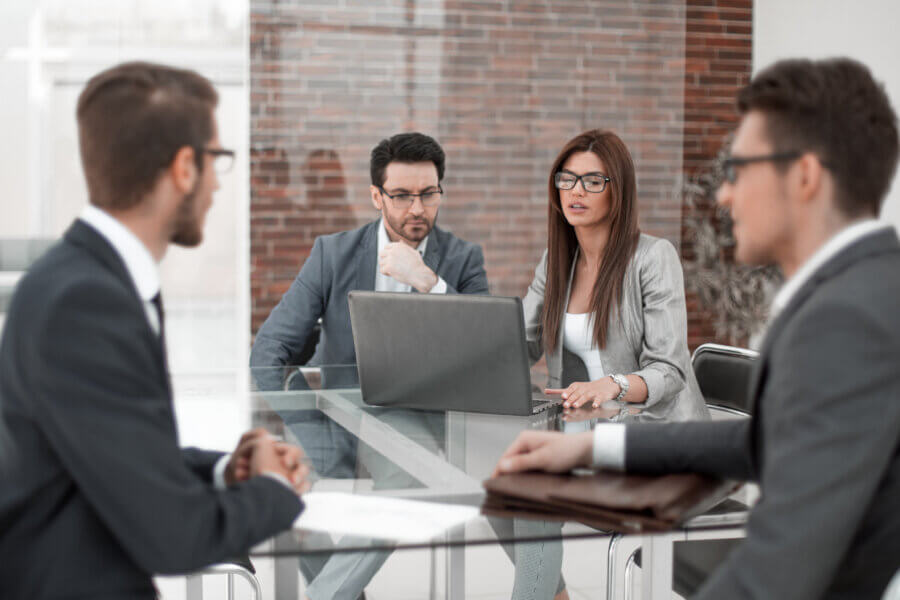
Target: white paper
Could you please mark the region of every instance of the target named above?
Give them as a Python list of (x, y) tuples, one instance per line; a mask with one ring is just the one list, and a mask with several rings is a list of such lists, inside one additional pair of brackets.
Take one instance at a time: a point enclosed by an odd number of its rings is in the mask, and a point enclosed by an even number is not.
[(306, 506), (294, 524), (294, 528), (319, 531), (341, 535), (350, 535), (408, 542), (425, 541), (474, 518), (480, 513), (477, 507), (435, 503), (377, 496), (366, 496), (336, 492), (307, 492), (302, 498)]

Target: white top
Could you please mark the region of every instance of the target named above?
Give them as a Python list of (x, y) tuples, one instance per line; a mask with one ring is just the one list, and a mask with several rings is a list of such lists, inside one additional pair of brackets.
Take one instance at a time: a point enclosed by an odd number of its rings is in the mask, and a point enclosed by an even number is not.
[(113, 248), (121, 258), (143, 304), (148, 321), (153, 331), (159, 336), (160, 328), (157, 311), (151, 300), (160, 292), (158, 266), (149, 250), (138, 237), (119, 221), (104, 211), (89, 204), (81, 212), (80, 219), (98, 232)]
[[(833, 236), (814, 253), (781, 288), (773, 300), (770, 312), (770, 322), (784, 309), (801, 286), (807, 282), (816, 270), (841, 251), (861, 238), (891, 226), (892, 225), (872, 219), (868, 219), (846, 227)], [(625, 424), (617, 423), (615, 424), (599, 424), (594, 431), (593, 461), (596, 466), (624, 469), (625, 459)]]
[[(384, 292), (400, 292), (407, 293), (412, 290), (411, 286), (381, 273), (376, 260), (375, 275), (375, 291)], [(377, 255), (379, 256), (387, 244), (391, 243), (385, 228), (383, 224), (383, 220), (379, 220), (378, 226)], [(438, 281), (428, 293), (442, 294), (446, 293), (447, 285), (445, 281), (438, 275)], [(428, 236), (418, 246), (416, 249), (423, 258), (424, 256), (428, 241)]]
[(593, 313), (570, 313), (566, 312), (564, 320), (564, 334), (563, 345), (565, 349), (578, 356), (586, 366), (589, 380), (594, 381), (606, 376), (604, 372), (600, 355), (593, 341)]
[[(605, 376), (600, 355), (593, 341), (593, 313), (570, 313), (566, 312), (563, 325), (563, 345), (565, 349), (579, 357), (587, 369), (589, 382), (599, 379)], [(594, 420), (577, 422), (567, 422), (563, 424), (563, 430), (567, 433), (576, 433), (590, 430)]]

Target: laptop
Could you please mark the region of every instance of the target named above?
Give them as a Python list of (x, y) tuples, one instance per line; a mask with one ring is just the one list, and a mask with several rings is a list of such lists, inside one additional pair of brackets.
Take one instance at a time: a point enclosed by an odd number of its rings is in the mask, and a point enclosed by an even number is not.
[(349, 307), (362, 395), (364, 403), (375, 406), (446, 410), (525, 416), (545, 411), (560, 404), (560, 397), (534, 393), (531, 384), (521, 299), (513, 297), (351, 291), (349, 295)]

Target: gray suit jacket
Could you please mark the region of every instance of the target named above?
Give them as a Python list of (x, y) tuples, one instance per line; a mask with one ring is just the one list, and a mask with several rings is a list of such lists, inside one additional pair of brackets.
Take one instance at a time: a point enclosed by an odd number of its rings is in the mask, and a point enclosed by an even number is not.
[[(310, 365), (336, 365), (353, 364), (356, 360), (349, 313), (348, 293), (353, 290), (374, 290), (377, 258), (377, 228), (379, 220), (354, 230), (318, 237), (309, 256), (289, 289), (261, 327), (254, 342), (250, 359), (251, 367), (263, 367), (291, 365), (293, 357), (302, 350), (311, 331), (321, 316), (322, 320), (321, 336)], [(435, 226), (430, 235), (424, 258), (424, 263), (446, 282), (448, 293), (485, 294), (489, 291), (481, 247), (463, 240)]]
[(893, 229), (867, 235), (822, 265), (769, 326), (751, 390), (755, 405), (753, 420), (673, 424), (636, 424), (626, 430), (626, 470), (637, 472), (699, 471), (725, 477), (758, 481), (763, 495), (750, 514), (746, 538), (697, 595), (702, 599), (878, 599), (900, 564), (900, 361), (900, 244)]
[(36, 262), (20, 283), (11, 304), (0, 344), (0, 420), (5, 422), (8, 437), (0, 470), (0, 596), (3, 600), (53, 598), (156, 598), (151, 574), (188, 572), (248, 550), (253, 545), (289, 527), (303, 505), (295, 493), (269, 477), (258, 477), (220, 492), (212, 487), (212, 469), (222, 453), (179, 449), (164, 347), (150, 325), (128, 272), (115, 250), (92, 227), (76, 220), (63, 239)]
[[(691, 367), (687, 338), (687, 318), (682, 270), (680, 260), (674, 247), (666, 240), (642, 234), (626, 271), (621, 304), (609, 329), (606, 347), (598, 349), (606, 373), (636, 374), (642, 377), (648, 388), (648, 399), (641, 414), (641, 420), (704, 420), (709, 416)], [(545, 251), (523, 302), (526, 325), (526, 333), (531, 361), (536, 362), (544, 352), (541, 323), (546, 281), (547, 255)], [(561, 387), (576, 381), (586, 381), (587, 373), (582, 361), (576, 356), (563, 348), (563, 327), (560, 327), (559, 338), (555, 350), (547, 356), (550, 387)], [(566, 305), (571, 291), (575, 260), (573, 260), (569, 275)]]

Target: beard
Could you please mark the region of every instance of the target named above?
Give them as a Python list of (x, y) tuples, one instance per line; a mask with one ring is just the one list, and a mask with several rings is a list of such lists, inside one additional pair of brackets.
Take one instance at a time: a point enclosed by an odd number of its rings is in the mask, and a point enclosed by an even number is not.
[(176, 214), (173, 230), (170, 240), (174, 244), (185, 247), (196, 247), (202, 242), (203, 236), (203, 231), (196, 213), (196, 206), (199, 187), (199, 178), (193, 189), (183, 197)]
[[(431, 221), (425, 216), (418, 218), (412, 217), (400, 218), (396, 218), (389, 214), (388, 210), (383, 210), (382, 215), (389, 225), (391, 230), (399, 236), (404, 239), (415, 244), (419, 244), (429, 235), (435, 224), (437, 216)], [(417, 231), (409, 231), (404, 227), (413, 223), (422, 225)]]

